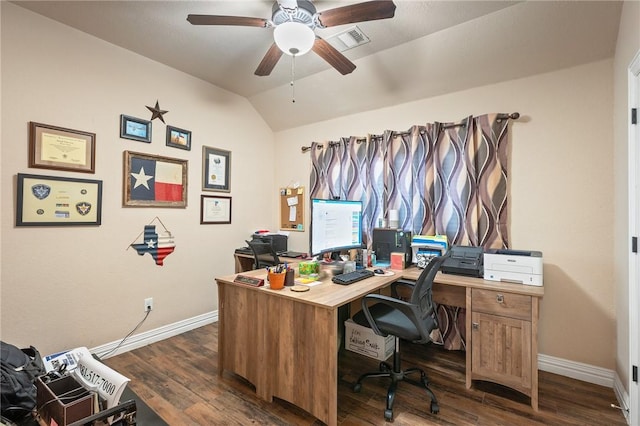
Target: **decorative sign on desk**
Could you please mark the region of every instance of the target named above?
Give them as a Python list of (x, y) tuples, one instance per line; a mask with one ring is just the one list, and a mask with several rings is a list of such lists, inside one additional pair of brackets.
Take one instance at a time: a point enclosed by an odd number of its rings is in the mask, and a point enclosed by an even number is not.
[(244, 275), (239, 274), (235, 277), (234, 282), (251, 286), (256, 287), (260, 287), (264, 285), (264, 280), (260, 278)]
[(297, 186), (295, 187), (281, 188), (279, 197), (280, 199), (280, 230), (297, 231), (304, 231), (304, 195), (305, 197), (304, 187)]

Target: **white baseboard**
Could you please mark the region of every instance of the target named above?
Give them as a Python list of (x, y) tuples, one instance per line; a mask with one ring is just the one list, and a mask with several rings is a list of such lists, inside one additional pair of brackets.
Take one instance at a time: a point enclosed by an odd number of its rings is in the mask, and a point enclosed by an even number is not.
[(90, 352), (104, 359), (123, 353), (175, 336), (202, 326), (210, 324), (218, 321), (218, 311), (212, 311), (207, 313), (190, 318), (174, 323), (138, 334), (130, 336), (119, 348), (118, 346), (122, 339), (90, 349)]
[(582, 363), (554, 357), (542, 354), (538, 354), (538, 365), (540, 370), (549, 372), (591, 383), (613, 388), (615, 371)]
[[(628, 415), (629, 397), (617, 374), (612, 370), (546, 355), (538, 354), (538, 365), (540, 370), (607, 387), (614, 390), (618, 403), (623, 409), (626, 418)], [(90, 349), (90, 352), (95, 353), (102, 358), (107, 358), (139, 348), (212, 323), (218, 321), (218, 311), (214, 311), (190, 318), (152, 330), (132, 336), (119, 347), (120, 340), (112, 342)]]

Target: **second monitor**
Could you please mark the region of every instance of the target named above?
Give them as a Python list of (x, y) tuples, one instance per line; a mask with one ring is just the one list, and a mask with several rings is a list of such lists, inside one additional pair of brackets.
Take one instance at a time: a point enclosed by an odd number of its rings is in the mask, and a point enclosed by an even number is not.
[(339, 253), (340, 251), (363, 247), (362, 226), (362, 213), (363, 209), (361, 201), (355, 201), (331, 199), (311, 199), (310, 255), (314, 256), (327, 253)]

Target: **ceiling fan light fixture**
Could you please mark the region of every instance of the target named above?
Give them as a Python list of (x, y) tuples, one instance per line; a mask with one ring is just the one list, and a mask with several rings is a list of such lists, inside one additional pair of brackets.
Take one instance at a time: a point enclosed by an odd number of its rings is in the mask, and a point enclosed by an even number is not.
[(311, 28), (306, 25), (299, 22), (292, 22), (285, 22), (277, 26), (274, 31), (274, 40), (279, 49), (285, 54), (298, 56), (305, 54), (310, 51), (314, 44), (315, 40), (315, 34)]

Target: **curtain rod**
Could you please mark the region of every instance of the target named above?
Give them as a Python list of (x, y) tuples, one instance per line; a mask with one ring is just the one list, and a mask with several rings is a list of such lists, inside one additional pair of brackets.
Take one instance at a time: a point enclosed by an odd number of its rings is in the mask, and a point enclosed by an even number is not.
[[(516, 120), (520, 118), (519, 112), (514, 112), (512, 113), (503, 113), (497, 114), (497, 120), (502, 120), (511, 119)], [(440, 129), (445, 129), (463, 126), (465, 126), (464, 122), (459, 124), (453, 124), (443, 125)], [(310, 146), (301, 146), (301, 152), (305, 153), (311, 150), (313, 148)], [(406, 131), (404, 132), (393, 132), (394, 135), (406, 135), (410, 132)], [(383, 135), (370, 135), (370, 139), (375, 139), (382, 138)], [(367, 140), (367, 138), (356, 138), (356, 143), (361, 143)], [(339, 144), (339, 142), (329, 142), (330, 148)], [(315, 149), (321, 149), (324, 147), (319, 144)]]
[[(512, 119), (517, 120), (520, 116), (521, 115), (517, 112), (516, 112), (508, 114), (506, 113), (497, 114), (497, 120), (499, 121), (508, 119)], [(455, 124), (446, 124), (441, 127), (441, 129), (447, 129), (457, 127), (463, 127), (466, 125), (463, 123), (457, 123)]]

